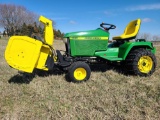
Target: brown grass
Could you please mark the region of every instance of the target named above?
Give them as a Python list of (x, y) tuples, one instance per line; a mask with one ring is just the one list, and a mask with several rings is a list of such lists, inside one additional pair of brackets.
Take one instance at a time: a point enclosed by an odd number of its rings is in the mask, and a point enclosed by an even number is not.
[[(76, 84), (65, 81), (65, 74), (61, 73), (53, 74), (49, 74), (30, 76), (26, 74), (19, 74), (17, 70), (10, 68), (5, 61), (4, 56), (4, 52), (7, 40), (0, 39), (0, 118), (5, 120), (12, 119), (16, 120), (19, 119), (23, 120), (28, 119), (39, 120), (50, 119), (73, 120), (80, 119), (98, 120), (113, 119), (117, 120), (126, 119), (136, 119), (134, 120), (144, 119), (151, 120), (160, 119), (160, 63), (159, 65), (160, 57), (160, 47), (157, 47), (157, 52), (156, 54), (158, 63), (157, 68), (154, 74), (149, 77), (129, 76), (119, 73), (116, 67), (112, 67), (103, 72), (97, 71), (92, 72), (90, 80), (81, 84)], [(55, 41), (55, 45), (59, 47), (56, 48), (63, 48), (62, 42)]]

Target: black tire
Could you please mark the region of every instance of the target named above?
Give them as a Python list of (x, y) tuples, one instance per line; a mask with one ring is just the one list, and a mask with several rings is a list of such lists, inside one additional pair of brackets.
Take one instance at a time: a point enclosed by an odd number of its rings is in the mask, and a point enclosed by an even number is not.
[(69, 80), (69, 81), (74, 82), (78, 82), (78, 83), (86, 81), (90, 78), (91, 70), (88, 64), (87, 63), (78, 61), (79, 62), (75, 62), (69, 67), (67, 76)]
[(152, 75), (155, 70), (157, 63), (155, 55), (148, 50), (141, 48), (133, 50), (132, 50), (127, 57), (125, 63), (126, 67), (126, 71), (133, 74), (141, 76), (148, 76)]

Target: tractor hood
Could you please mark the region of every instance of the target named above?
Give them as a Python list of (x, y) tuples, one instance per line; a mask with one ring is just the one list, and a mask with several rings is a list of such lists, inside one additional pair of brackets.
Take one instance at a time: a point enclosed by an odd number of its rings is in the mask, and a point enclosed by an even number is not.
[(64, 38), (73, 37), (97, 37), (95, 38), (100, 37), (105, 37), (105, 40), (107, 38), (108, 40), (109, 36), (109, 33), (99, 28), (95, 30), (82, 31), (67, 33), (65, 34)]
[(92, 30), (85, 31), (73, 32), (65, 34), (64, 38), (69, 38), (67, 43), (69, 43), (66, 45), (68, 45), (71, 51), (71, 56), (94, 56), (95, 52), (98, 51), (105, 51), (107, 49), (106, 45), (107, 47), (109, 37), (109, 33), (99, 28), (100, 29)]

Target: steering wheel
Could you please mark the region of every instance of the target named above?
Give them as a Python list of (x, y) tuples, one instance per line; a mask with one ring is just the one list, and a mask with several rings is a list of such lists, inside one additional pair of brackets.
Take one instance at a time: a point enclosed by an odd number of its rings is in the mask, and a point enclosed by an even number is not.
[[(116, 27), (116, 26), (112, 24), (104, 23), (103, 22), (99, 25), (103, 28), (105, 29), (103, 30), (109, 31), (111, 29), (115, 29)], [(104, 27), (104, 26), (108, 26), (109, 27)]]

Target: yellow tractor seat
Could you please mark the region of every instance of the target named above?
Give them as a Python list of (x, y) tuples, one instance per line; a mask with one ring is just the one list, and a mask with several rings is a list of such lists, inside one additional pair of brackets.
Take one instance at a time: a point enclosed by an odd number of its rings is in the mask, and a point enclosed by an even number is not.
[(141, 21), (140, 19), (136, 19), (138, 20), (134, 20), (129, 23), (125, 29), (123, 34), (119, 36), (116, 36), (111, 39), (115, 40), (127, 40), (134, 39), (138, 33), (140, 27)]

